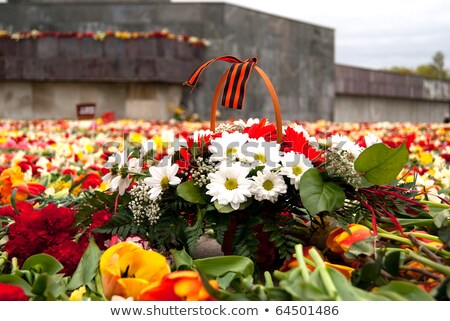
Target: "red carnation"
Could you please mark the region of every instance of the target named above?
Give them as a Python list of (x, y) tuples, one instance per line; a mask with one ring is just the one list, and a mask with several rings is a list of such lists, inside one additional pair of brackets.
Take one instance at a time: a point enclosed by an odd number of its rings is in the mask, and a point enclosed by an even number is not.
[(0, 281), (0, 301), (28, 301), (28, 298), (21, 287), (15, 285), (2, 283)]
[(64, 268), (61, 272), (67, 275), (72, 275), (75, 271), (82, 256), (88, 244), (86, 241), (81, 241), (78, 243), (74, 241), (70, 240), (66, 240), (61, 243), (54, 245), (43, 252), (52, 256), (58, 260), (64, 267)]
[(15, 215), (15, 222), (9, 226), (8, 240), (5, 246), (6, 251), (13, 257), (17, 257), (20, 264), (26, 260), (29, 256), (40, 253), (47, 253), (53, 255), (61, 259), (61, 263), (65, 266), (67, 273), (73, 270), (73, 266), (77, 264), (80, 256), (76, 250), (77, 249), (83, 253), (85, 245), (79, 245), (72, 241), (79, 230), (73, 227), (75, 223), (75, 217), (74, 213), (71, 209), (62, 207), (58, 208), (53, 203), (40, 210), (34, 210), (24, 205), (20, 215)]

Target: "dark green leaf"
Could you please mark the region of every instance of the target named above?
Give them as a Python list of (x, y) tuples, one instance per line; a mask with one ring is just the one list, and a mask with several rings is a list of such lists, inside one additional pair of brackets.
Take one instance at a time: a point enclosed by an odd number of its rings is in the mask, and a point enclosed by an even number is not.
[(388, 184), (394, 181), (408, 160), (408, 150), (404, 144), (396, 148), (390, 148), (382, 143), (378, 143), (371, 146), (364, 150), (355, 161), (354, 166), (355, 170), (364, 174), (364, 175), (368, 181), (374, 184), (381, 185)]
[(316, 169), (310, 169), (304, 173), (300, 181), (300, 195), (302, 203), (311, 215), (315, 215), (321, 212), (325, 212), (332, 213), (338, 209), (341, 208), (344, 203), (345, 197), (345, 193), (339, 185), (333, 182), (325, 182), (320, 171)]
[(76, 289), (94, 279), (100, 258), (102, 254), (101, 250), (98, 247), (93, 238), (92, 238), (89, 245), (85, 251), (67, 287), (68, 290), (72, 290)]
[(45, 272), (50, 275), (55, 274), (62, 270), (64, 268), (62, 264), (53, 257), (49, 255), (45, 254), (35, 254), (37, 255), (30, 256), (24, 263), (22, 267), (23, 270), (33, 270), (40, 273)]
[(434, 299), (428, 293), (421, 289), (417, 286), (413, 284), (401, 281), (392, 281), (387, 284), (378, 288), (375, 293), (382, 295), (388, 295), (394, 293), (394, 297), (396, 295), (401, 297), (405, 300), (414, 301), (433, 301)]
[(191, 203), (200, 204), (207, 204), (207, 201), (202, 193), (200, 189), (195, 183), (193, 180), (188, 181), (184, 182), (177, 186), (176, 191), (177, 195), (184, 199), (185, 200)]
[(395, 251), (388, 253), (385, 257), (384, 261), (384, 265), (387, 272), (393, 276), (398, 276), (400, 268), (399, 270), (401, 256), (401, 252), (399, 251)]

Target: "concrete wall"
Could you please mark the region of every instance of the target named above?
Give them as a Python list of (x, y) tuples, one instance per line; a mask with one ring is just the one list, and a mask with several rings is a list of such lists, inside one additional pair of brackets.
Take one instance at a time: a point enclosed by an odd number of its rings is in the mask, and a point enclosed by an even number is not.
[[(12, 31), (32, 30), (85, 31), (108, 30), (148, 31), (169, 28), (171, 32), (178, 34), (187, 34), (208, 39), (211, 43), (205, 54), (205, 59), (230, 54), (243, 59), (256, 55), (260, 61), (259, 65), (271, 78), (278, 93), (284, 119), (314, 120), (319, 118), (331, 119), (334, 100), (334, 30), (270, 15), (222, 3), (205, 3), (173, 4), (165, 2), (117, 3), (61, 3), (28, 4), (20, 2), (0, 5), (0, 28)], [(273, 120), (272, 104), (269, 94), (256, 73), (251, 76), (247, 89), (248, 93), (243, 111), (221, 109), (222, 118), (228, 117), (241, 118), (265, 116)], [(187, 104), (190, 110), (198, 113), (203, 118), (209, 117), (209, 109), (215, 85), (228, 65), (221, 61), (205, 72), (197, 89), (189, 98)], [(184, 73), (186, 80), (194, 69)]]
[(370, 122), (383, 121), (406, 122), (442, 122), (449, 111), (449, 103), (445, 102), (438, 102), (418, 100), (396, 99), (392, 98), (374, 97), (369, 97), (347, 96), (337, 95), (335, 99), (334, 117), (334, 121), (339, 122)]
[(97, 106), (96, 111), (96, 117), (106, 112), (114, 112), (118, 118), (160, 119), (165, 120), (169, 119), (173, 112), (169, 110), (169, 106), (178, 106), (182, 93), (181, 86), (159, 83), (87, 83), (79, 82), (75, 83), (53, 82), (2, 82), (0, 86), (0, 118), (13, 119), (37, 119), (41, 118), (54, 119), (66, 118), (71, 119), (77, 119), (76, 108), (77, 103), (95, 102)]
[(450, 82), (442, 81), (421, 77), (349, 66), (335, 65), (336, 94), (333, 120), (340, 122), (382, 121), (441, 122), (450, 114)]

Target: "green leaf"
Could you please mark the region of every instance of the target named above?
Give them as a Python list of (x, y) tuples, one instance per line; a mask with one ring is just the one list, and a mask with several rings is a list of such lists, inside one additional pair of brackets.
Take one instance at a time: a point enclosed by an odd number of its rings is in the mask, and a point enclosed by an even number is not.
[(354, 286), (338, 271), (330, 267), (326, 269), (333, 281), (333, 282), (340, 297), (345, 301), (354, 301), (369, 300), (373, 301), (386, 300), (388, 299), (384, 297), (370, 292), (365, 291)]
[(325, 182), (320, 171), (316, 169), (310, 169), (304, 173), (300, 181), (300, 196), (302, 203), (311, 215), (315, 215), (321, 212), (327, 212), (332, 213), (338, 209), (341, 208), (344, 203), (345, 197), (345, 193), (339, 185), (333, 182)]
[(182, 183), (176, 187), (176, 194), (185, 200), (191, 203), (200, 204), (207, 204), (205, 197), (201, 192), (200, 187), (196, 186), (193, 180), (192, 180)]
[(403, 254), (399, 251), (394, 251), (387, 254), (384, 260), (384, 265), (388, 273), (394, 276), (398, 276), (399, 275), (401, 260), (401, 254)]
[(173, 249), (170, 251), (173, 257), (175, 264), (176, 270), (180, 270), (187, 269), (192, 270), (193, 268), (193, 260), (191, 256), (184, 250), (186, 249), (178, 250)]
[(230, 206), (232, 205), (226, 204), (228, 205), (223, 205), (219, 204), (217, 200), (215, 202), (214, 200), (214, 205), (218, 212), (221, 213), (230, 213), (234, 211), (236, 211)]
[(401, 281), (392, 281), (387, 284), (378, 288), (375, 293), (377, 294), (389, 296), (393, 293), (401, 297), (405, 300), (414, 301), (434, 301), (433, 297), (423, 290), (417, 286), (413, 284)]
[(450, 218), (450, 210), (444, 210), (442, 211), (437, 213), (433, 215), (433, 220), (436, 227), (440, 228), (444, 227), (448, 225), (448, 221)]
[(43, 273), (43, 272), (47, 273), (51, 275), (55, 274), (62, 270), (64, 267), (60, 262), (53, 257), (49, 255), (45, 254), (37, 254), (29, 257), (24, 263), (21, 270), (33, 270), (39, 273)]
[(218, 257), (213, 257), (194, 260), (194, 264), (196, 268), (204, 274), (209, 277), (218, 277), (223, 276), (229, 272), (233, 272), (237, 274), (237, 276), (241, 276), (245, 277), (253, 274), (254, 270), (254, 265), (253, 261), (246, 257), (238, 256), (220, 256)]
[(29, 283), (28, 283), (24, 280), (18, 276), (14, 275), (0, 275), (0, 283), (10, 284), (18, 286), (22, 288), (27, 296), (32, 296), (33, 294), (31, 290), (32, 289)]
[(236, 277), (237, 274), (234, 272), (229, 272), (222, 276), (217, 278), (218, 284), (221, 289), (226, 289), (230, 284)]
[(98, 247), (94, 239), (92, 238), (89, 245), (86, 249), (67, 287), (68, 290), (74, 290), (87, 283), (94, 279), (99, 262), (102, 252)]
[(382, 143), (378, 143), (371, 146), (364, 150), (355, 161), (354, 167), (357, 172), (364, 173), (365, 178), (370, 182), (377, 185), (382, 185), (391, 183), (398, 175), (408, 160), (408, 150), (404, 143), (400, 146), (396, 148), (390, 148)]
[(16, 200), (17, 188), (14, 188), (12, 191), (10, 198), (11, 205), (13, 209), (16, 213), (16, 214), (20, 214), (19, 210), (18, 209), (16, 204)]
[(48, 283), (49, 283), (49, 276), (47, 273), (44, 273), (36, 275), (36, 277), (33, 284), (32, 289), (33, 294), (41, 296), (44, 296), (44, 292), (46, 291)]

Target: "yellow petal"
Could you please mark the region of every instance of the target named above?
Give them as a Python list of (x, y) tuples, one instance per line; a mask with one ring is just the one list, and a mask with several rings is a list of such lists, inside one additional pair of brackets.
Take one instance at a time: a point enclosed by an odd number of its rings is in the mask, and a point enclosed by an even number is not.
[(142, 291), (145, 288), (149, 285), (149, 282), (145, 280), (136, 278), (122, 278), (118, 280), (118, 283), (123, 287), (125, 295), (123, 297), (127, 298), (131, 297), (135, 300), (137, 300), (138, 296)]

